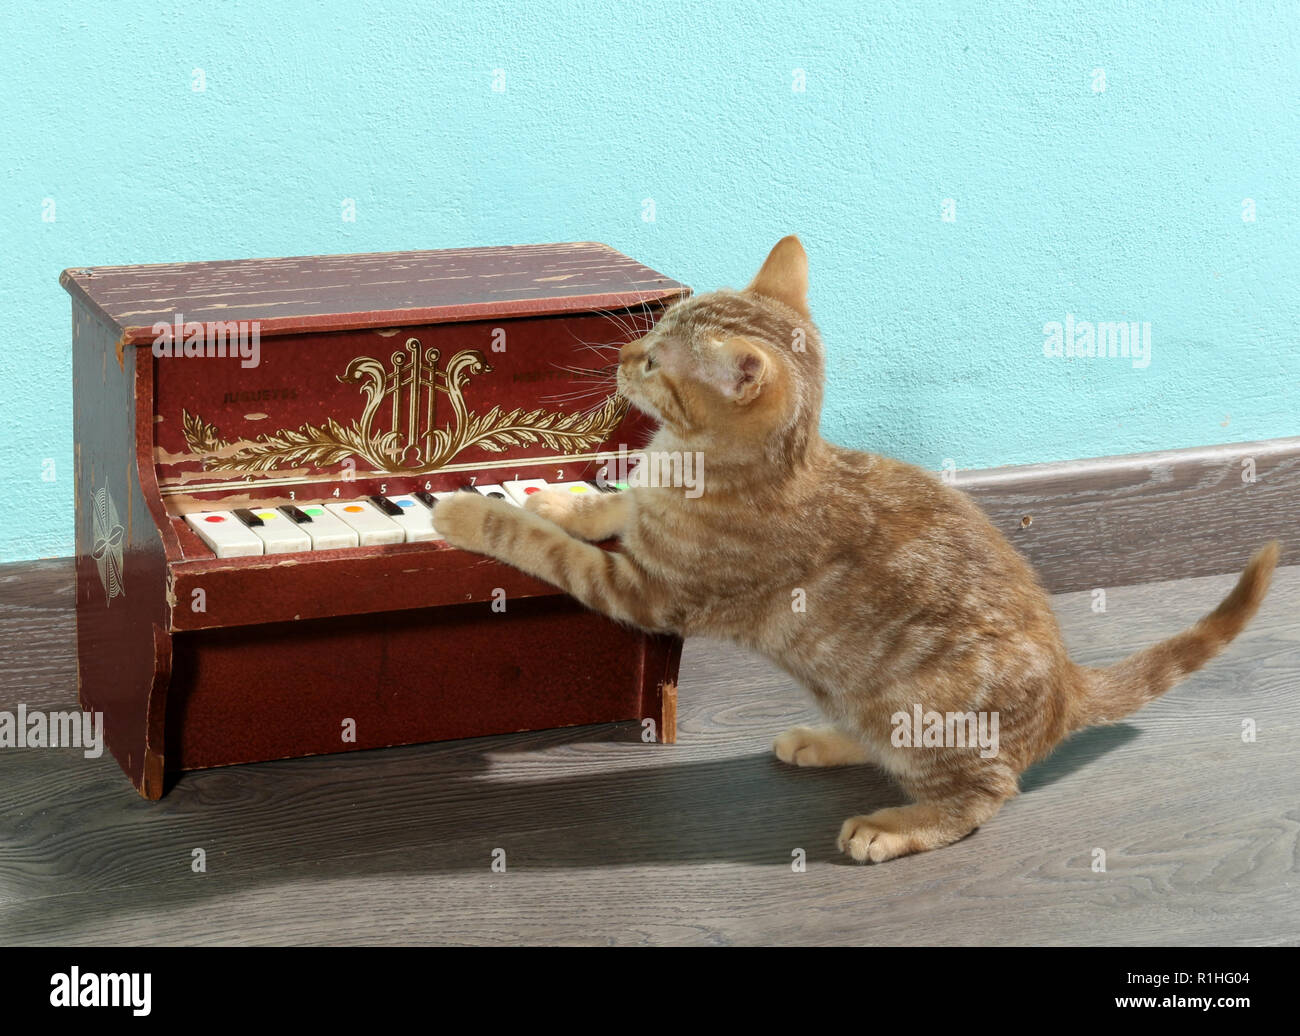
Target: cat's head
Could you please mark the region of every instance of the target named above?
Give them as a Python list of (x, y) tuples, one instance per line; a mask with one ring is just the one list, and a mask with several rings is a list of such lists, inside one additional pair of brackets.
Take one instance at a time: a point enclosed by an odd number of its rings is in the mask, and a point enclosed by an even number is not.
[(635, 407), (655, 418), (681, 442), (732, 448), (740, 453), (801, 455), (817, 431), (822, 398), (823, 349), (807, 307), (807, 257), (797, 237), (788, 235), (776, 244), (752, 282), (743, 291), (721, 290), (686, 299), (669, 308), (651, 332), (621, 348), (617, 387)]

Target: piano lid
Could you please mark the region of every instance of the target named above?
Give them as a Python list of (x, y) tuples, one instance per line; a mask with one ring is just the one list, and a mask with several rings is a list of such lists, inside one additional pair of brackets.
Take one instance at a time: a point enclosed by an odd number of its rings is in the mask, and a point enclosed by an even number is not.
[(263, 336), (620, 309), (646, 302), (672, 302), (690, 289), (602, 243), (583, 242), (421, 251), (101, 267), (70, 268), (61, 274), (60, 284), (120, 331), (119, 347), (152, 343), (156, 323), (193, 322), (258, 321)]

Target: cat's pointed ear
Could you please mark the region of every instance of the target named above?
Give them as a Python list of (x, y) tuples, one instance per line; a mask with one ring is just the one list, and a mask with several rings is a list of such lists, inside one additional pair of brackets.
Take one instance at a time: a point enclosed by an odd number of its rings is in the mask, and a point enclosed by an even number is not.
[(756, 277), (746, 290), (749, 294), (755, 294), (779, 301), (805, 316), (809, 315), (807, 304), (808, 276), (807, 256), (797, 236), (790, 235), (781, 239), (773, 248)]
[(717, 387), (725, 397), (741, 405), (749, 404), (760, 396), (772, 373), (772, 363), (758, 344), (749, 338), (735, 337), (718, 343), (717, 363), (715, 368), (714, 381)]

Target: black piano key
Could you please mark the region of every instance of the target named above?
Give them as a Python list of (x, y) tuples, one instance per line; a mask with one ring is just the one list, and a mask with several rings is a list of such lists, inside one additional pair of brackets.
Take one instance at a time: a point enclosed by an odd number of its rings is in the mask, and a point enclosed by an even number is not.
[(432, 493), (423, 490), (413, 493), (414, 497), (419, 500), (428, 507), (432, 509), (436, 505), (436, 500)]
[(312, 522), (312, 518), (295, 505), (282, 505), (277, 509), (295, 523), (300, 525)]
[(403, 514), (402, 508), (383, 495), (375, 494), (368, 498), (385, 514), (390, 517)]
[(473, 485), (466, 485), (459, 487), (458, 491), (478, 494), (479, 490)]
[(614, 493), (618, 491), (611, 483), (607, 482), (602, 483), (601, 481), (594, 479), (586, 480), (587, 484), (591, 486), (598, 491), (604, 493)]
[(251, 528), (264, 525), (264, 521), (255, 514), (252, 510), (245, 508), (240, 508), (233, 511), (234, 515), (245, 525)]
[(494, 491), (483, 494), (489, 498), (502, 499), (506, 499), (506, 495), (502, 492), (497, 491)]

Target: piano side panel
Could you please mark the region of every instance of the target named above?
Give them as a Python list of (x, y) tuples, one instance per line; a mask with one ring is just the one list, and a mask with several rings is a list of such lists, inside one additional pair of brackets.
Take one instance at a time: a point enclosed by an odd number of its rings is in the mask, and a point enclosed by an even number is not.
[(641, 678), (642, 703), (640, 713), (643, 718), (652, 718), (656, 720), (655, 741), (671, 745), (676, 742), (677, 691), (679, 666), (683, 643), (682, 638), (671, 635), (646, 635)]
[(163, 510), (152, 478), (152, 367), (137, 365), (138, 349), (117, 350), (113, 332), (74, 300), (73, 323), (78, 689), (82, 709), (103, 713), (107, 745), (138, 791), (148, 799), (162, 795), (164, 708), (171, 661)]
[[(505, 615), (479, 604), (178, 634), (168, 727), (168, 768), (186, 769), (563, 726), (645, 719), (642, 679), (650, 651), (658, 668), (668, 638), (649, 638), (587, 610), (565, 596), (511, 602)], [(343, 741), (344, 719), (356, 721), (356, 742)], [(650, 715), (662, 730), (663, 715)]]

